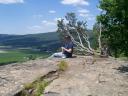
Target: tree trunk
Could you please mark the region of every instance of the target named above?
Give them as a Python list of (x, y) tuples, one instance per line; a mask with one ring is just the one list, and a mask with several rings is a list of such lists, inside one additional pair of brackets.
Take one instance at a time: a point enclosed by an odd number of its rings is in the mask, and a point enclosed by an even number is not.
[(99, 48), (100, 50), (102, 48), (101, 43), (101, 39), (102, 31), (101, 22), (100, 24), (100, 32), (98, 40)]

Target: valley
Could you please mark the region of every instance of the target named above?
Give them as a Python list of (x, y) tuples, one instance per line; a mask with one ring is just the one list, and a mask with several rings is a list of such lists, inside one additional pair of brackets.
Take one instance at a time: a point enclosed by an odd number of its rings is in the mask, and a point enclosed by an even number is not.
[(55, 32), (51, 32), (47, 33), (34, 34), (22, 35), (14, 35), (0, 34), (0, 66), (3, 65), (14, 63), (20, 62), (24, 62), (29, 60), (33, 60), (37, 58), (46, 58), (51, 55), (51, 54), (57, 50), (60, 45), (59, 38), (58, 39), (58, 34)]

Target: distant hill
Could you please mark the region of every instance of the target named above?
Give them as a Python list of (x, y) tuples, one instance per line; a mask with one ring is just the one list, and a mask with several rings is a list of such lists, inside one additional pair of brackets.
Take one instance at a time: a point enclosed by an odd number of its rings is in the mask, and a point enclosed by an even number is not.
[(47, 33), (32, 34), (24, 35), (14, 35), (0, 34), (0, 45), (5, 46), (20, 47), (28, 47), (39, 48), (43, 50), (47, 49), (52, 50), (58, 49), (56, 48), (60, 46), (60, 44), (58, 34), (57, 32), (49, 32)]
[[(58, 46), (59, 48), (61, 44), (60, 43), (59, 36), (57, 35), (60, 35), (56, 32), (50, 32), (46, 33), (33, 34), (21, 35), (14, 35), (0, 34), (0, 44), (1, 46), (5, 46), (20, 47), (30, 47), (43, 50), (45, 51), (50, 50), (54, 51), (52, 50), (57, 50), (58, 48)], [(90, 37), (90, 41), (93, 41), (93, 35), (92, 30), (88, 30), (88, 32), (87, 32)]]

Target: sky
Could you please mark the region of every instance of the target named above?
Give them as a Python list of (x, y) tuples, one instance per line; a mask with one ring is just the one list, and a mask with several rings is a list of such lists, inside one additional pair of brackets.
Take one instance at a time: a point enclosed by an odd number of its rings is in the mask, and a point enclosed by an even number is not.
[(56, 31), (57, 27), (57, 20), (61, 19), (59, 18), (64, 18), (65, 14), (69, 12), (75, 12), (78, 17), (78, 19), (86, 20), (87, 22), (87, 27), (88, 29), (92, 29), (93, 25), (96, 21), (96, 17), (100, 12), (101, 11), (97, 8), (99, 1), (100, 0), (0, 0), (0, 34), (21, 34), (19, 35), (28, 34), (33, 34), (40, 33), (51, 32)]

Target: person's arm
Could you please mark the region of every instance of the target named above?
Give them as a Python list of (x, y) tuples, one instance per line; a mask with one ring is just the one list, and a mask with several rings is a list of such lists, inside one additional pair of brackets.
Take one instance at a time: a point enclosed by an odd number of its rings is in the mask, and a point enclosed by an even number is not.
[(64, 47), (61, 47), (61, 50), (63, 54), (64, 52)]
[(72, 52), (72, 48), (68, 49), (67, 49), (63, 47), (62, 46), (62, 50), (65, 51), (66, 51), (70, 53)]

